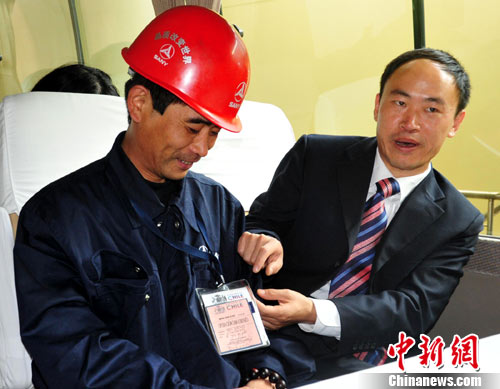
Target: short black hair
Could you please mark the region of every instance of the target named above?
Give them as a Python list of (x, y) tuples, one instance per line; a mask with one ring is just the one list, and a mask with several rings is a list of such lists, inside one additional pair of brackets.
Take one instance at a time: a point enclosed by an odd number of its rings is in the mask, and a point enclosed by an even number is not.
[[(162, 115), (170, 104), (186, 104), (185, 102), (175, 95), (166, 89), (155, 83), (146, 78), (132, 69), (130, 69), (128, 74), (131, 74), (131, 78), (126, 82), (125, 87), (125, 99), (127, 99), (130, 90), (133, 86), (137, 85), (141, 85), (148, 89), (151, 95), (153, 106), (154, 109)], [(129, 124), (131, 119), (129, 114)]]
[(32, 89), (32, 91), (66, 92), (75, 93), (99, 94), (108, 95), (119, 96), (117, 89), (113, 84), (110, 76), (100, 69), (81, 64), (70, 64), (61, 66), (53, 70), (39, 80)]
[(469, 76), (459, 61), (450, 54), (442, 50), (427, 48), (419, 48), (421, 49), (410, 50), (400, 55), (391, 61), (386, 67), (380, 79), (380, 95), (381, 97), (386, 83), (392, 74), (401, 66), (411, 61), (419, 59), (427, 59), (440, 64), (442, 69), (453, 76), (459, 93), (459, 101), (457, 107), (456, 114), (463, 110), (468, 104), (470, 97), (470, 90), (471, 88)]

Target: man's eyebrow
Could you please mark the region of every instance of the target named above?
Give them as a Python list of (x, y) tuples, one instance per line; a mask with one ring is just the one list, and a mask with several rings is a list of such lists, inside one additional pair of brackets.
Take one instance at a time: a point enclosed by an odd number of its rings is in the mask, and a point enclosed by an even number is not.
[(394, 89), (390, 91), (391, 96), (392, 95), (399, 95), (410, 98), (409, 97), (411, 96), (408, 93), (402, 90), (398, 89)]
[(205, 124), (209, 126), (214, 126), (214, 124), (208, 120), (204, 118), (199, 117), (194, 118), (191, 118), (186, 121), (193, 124)]

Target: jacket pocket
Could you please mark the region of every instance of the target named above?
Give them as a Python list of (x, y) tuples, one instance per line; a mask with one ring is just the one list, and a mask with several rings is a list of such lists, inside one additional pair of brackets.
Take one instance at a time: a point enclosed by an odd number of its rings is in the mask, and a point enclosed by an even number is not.
[(212, 288), (216, 287), (214, 271), (208, 261), (197, 258), (190, 256), (191, 266), (191, 275), (194, 281), (194, 286), (197, 288)]
[(92, 308), (98, 317), (102, 320), (114, 331), (119, 335), (125, 336), (132, 323), (149, 298), (150, 294), (150, 280), (147, 274), (137, 261), (132, 258), (117, 252), (102, 250), (94, 254), (91, 261), (94, 272), (94, 284), (96, 293), (91, 302)]

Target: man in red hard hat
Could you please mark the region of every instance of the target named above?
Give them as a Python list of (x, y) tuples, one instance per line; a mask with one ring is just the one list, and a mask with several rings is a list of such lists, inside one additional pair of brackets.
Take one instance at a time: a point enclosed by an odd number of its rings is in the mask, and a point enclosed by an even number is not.
[(33, 383), (38, 388), (116, 388), (239, 387), (286, 387), (286, 380), (297, 380), (307, 376), (315, 368), (303, 347), (283, 339), (272, 339), (270, 349), (261, 326), (252, 324), (257, 311), (244, 287), (246, 278), (255, 289), (259, 281), (237, 254), (237, 240), (244, 230), (244, 212), (239, 202), (223, 187), (207, 177), (188, 170), (213, 147), (221, 128), (236, 132), (242, 128), (237, 113), (246, 92), (249, 79), (249, 60), (244, 44), (229, 24), (217, 14), (204, 8), (188, 6), (173, 8), (156, 17), (122, 54), (132, 75), (125, 88), (130, 125), (126, 132), (121, 133), (107, 156), (63, 178), (43, 189), (26, 204), (21, 212), (15, 250), (15, 260), (22, 339), (33, 360)]

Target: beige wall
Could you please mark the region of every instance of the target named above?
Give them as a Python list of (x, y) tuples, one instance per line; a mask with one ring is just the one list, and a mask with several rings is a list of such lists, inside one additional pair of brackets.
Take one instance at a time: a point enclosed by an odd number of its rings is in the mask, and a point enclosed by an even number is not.
[(372, 117), (373, 102), (378, 86), (378, 79), (388, 59), (413, 46), (412, 13), (411, 1), (392, 0), (376, 1), (313, 0), (305, 1), (276, 0), (272, 1), (252, 1), (224, 0), (223, 5), (225, 17), (245, 31), (244, 39), (249, 49), (252, 67), (252, 77), (248, 98), (273, 103), (281, 107), (291, 120), (297, 137), (303, 133), (313, 132), (335, 134), (374, 134), (374, 123)]
[[(435, 161), (435, 166), (444, 172), (451, 181), (460, 189), (500, 192), (500, 116), (498, 115), (500, 102), (500, 69), (498, 65), (500, 58), (500, 3), (495, 0), (468, 1), (440, 0), (426, 3), (427, 44), (449, 50), (459, 57), (470, 74), (472, 86), (471, 100), (467, 110), (466, 118), (457, 136), (446, 145)], [(494, 233), (500, 236), (500, 216), (496, 216)], [(486, 209), (486, 201), (473, 201), (484, 213)], [(500, 200), (495, 205), (500, 206)]]
[(18, 93), (29, 89), (46, 70), (71, 60), (74, 58), (74, 42), (67, 2), (59, 0), (46, 0), (42, 1), (28, 0), (0, 0), (0, 50), (4, 58), (0, 65), (0, 98), (8, 94)]
[[(0, 64), (0, 99), (6, 95), (28, 91), (44, 75), (54, 68), (64, 64), (77, 62), (76, 48), (68, 0), (0, 0), (0, 53), (5, 58)], [(122, 91), (123, 85), (127, 78), (127, 67), (120, 54), (122, 48), (128, 45), (154, 16), (153, 6), (150, 0), (76, 0), (85, 61), (88, 65), (98, 67), (109, 73), (117, 87)]]
[(80, 25), (86, 64), (100, 68), (109, 74), (122, 95), (124, 82), (129, 78), (127, 72), (128, 67), (121, 57), (121, 48), (128, 47), (139, 33), (155, 16), (152, 2), (148, 0), (81, 0), (76, 2), (78, 6)]
[[(244, 38), (251, 55), (252, 73), (248, 99), (272, 103), (281, 107), (290, 119), (297, 137), (304, 133), (349, 134), (375, 135), (375, 127), (372, 112), (380, 74), (388, 61), (403, 51), (413, 48), (412, 0), (222, 0), (223, 14), (229, 22), (236, 24), (245, 32)], [(500, 100), (500, 72), (497, 65), (500, 59), (500, 4), (495, 0), (434, 0), (425, 2), (427, 46), (446, 49), (458, 57), (470, 73), (473, 87), (471, 101), (466, 118), (456, 138), (448, 141), (434, 163), (459, 189), (490, 191), (500, 191), (500, 118), (496, 113)], [(0, 96), (29, 90), (40, 77), (51, 69), (62, 64), (77, 61), (70, 15), (67, 0), (0, 0), (0, 49), (4, 59), (0, 64)], [(101, 68), (110, 74), (121, 92), (127, 76), (127, 67), (120, 55), (121, 48), (128, 45), (138, 33), (155, 16), (150, 0), (76, 0), (86, 63)], [(500, 217), (496, 217), (495, 233), (500, 235)], [(485, 212), (486, 202), (474, 201)]]

